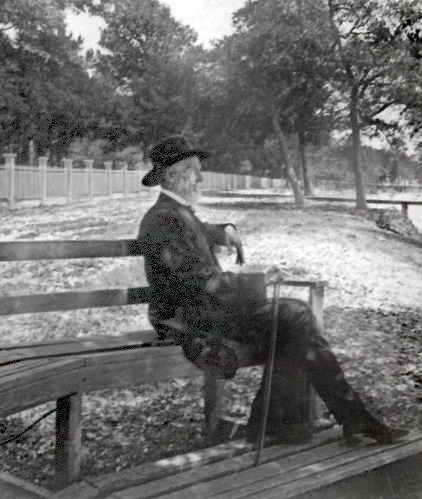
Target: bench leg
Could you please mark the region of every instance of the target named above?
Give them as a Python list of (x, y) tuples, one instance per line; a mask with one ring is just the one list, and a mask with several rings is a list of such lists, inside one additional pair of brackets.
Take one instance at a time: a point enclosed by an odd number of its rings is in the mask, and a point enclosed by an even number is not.
[(210, 371), (204, 371), (204, 383), (203, 387), (204, 399), (204, 417), (205, 415), (204, 431), (207, 439), (211, 441), (218, 437), (219, 423), (222, 413), (222, 399), (224, 387), (224, 380), (218, 379), (213, 371), (209, 370)]
[(63, 485), (71, 482), (77, 480), (80, 474), (80, 461), (81, 439), (82, 419), (81, 415), (82, 407), (82, 393), (77, 393), (57, 399), (56, 424), (56, 446), (55, 453), (57, 481)]

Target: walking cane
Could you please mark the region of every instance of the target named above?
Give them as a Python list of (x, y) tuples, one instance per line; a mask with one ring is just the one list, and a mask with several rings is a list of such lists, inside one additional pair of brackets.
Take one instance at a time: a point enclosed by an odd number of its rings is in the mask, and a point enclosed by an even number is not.
[(278, 316), (279, 308), (280, 282), (275, 282), (274, 286), (273, 305), (272, 326), (269, 349), (266, 367), (264, 383), (263, 406), (262, 420), (258, 442), (258, 447), (256, 453), (255, 466), (259, 466), (261, 463), (267, 423), (273, 373), (275, 352), (278, 330)]

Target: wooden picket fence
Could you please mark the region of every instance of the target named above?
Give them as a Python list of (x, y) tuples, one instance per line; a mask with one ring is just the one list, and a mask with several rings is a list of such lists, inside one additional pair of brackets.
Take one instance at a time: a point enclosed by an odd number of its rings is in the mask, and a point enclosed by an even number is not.
[[(85, 168), (74, 168), (72, 159), (63, 159), (64, 168), (47, 166), (48, 157), (39, 157), (37, 167), (15, 165), (15, 154), (5, 153), (5, 165), (0, 167), (0, 201), (6, 202), (8, 207), (12, 209), (21, 201), (38, 201), (41, 205), (50, 204), (56, 200), (60, 200), (69, 203), (85, 200), (91, 201), (96, 197), (111, 197), (115, 195), (129, 196), (148, 192), (147, 188), (142, 185), (142, 178), (150, 166), (146, 164), (140, 164), (137, 170), (129, 170), (125, 167), (117, 170), (112, 168), (112, 162), (104, 162), (104, 168), (93, 168), (93, 160), (84, 160)], [(204, 179), (202, 186), (203, 190), (232, 190), (282, 187), (282, 180), (256, 177), (245, 175), (204, 171), (203, 175)]]

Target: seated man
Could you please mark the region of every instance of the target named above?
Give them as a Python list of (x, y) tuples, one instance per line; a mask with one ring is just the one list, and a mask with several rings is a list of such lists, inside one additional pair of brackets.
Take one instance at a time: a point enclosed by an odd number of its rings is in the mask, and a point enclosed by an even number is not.
[[(179, 332), (179, 339), (189, 360), (202, 367), (207, 363), (214, 363), (223, 378), (234, 377), (237, 368), (235, 351), (229, 347), (236, 342), (256, 345), (264, 361), (268, 348), (272, 321), (271, 302), (263, 302), (243, 292), (244, 276), (229, 272), (223, 272), (215, 255), (215, 248), (219, 245), (234, 246), (238, 251), (238, 264), (243, 262), (242, 247), (234, 225), (202, 223), (191, 208), (199, 201), (198, 184), (202, 181), (200, 161), (209, 155), (204, 151), (193, 149), (184, 137), (171, 136), (158, 143), (149, 153), (154, 167), (142, 178), (145, 186), (161, 185), (161, 192), (156, 203), (145, 215), (140, 225), (138, 240), (144, 254), (146, 275), (151, 289), (149, 317), (160, 338)], [(407, 430), (391, 428), (371, 414), (358, 395), (347, 382), (339, 365), (327, 342), (323, 337), (310, 307), (301, 300), (281, 298), (279, 308), (279, 336), (276, 347), (267, 429), (268, 434), (282, 441), (289, 426), (306, 422), (307, 414), (301, 419), (297, 393), (297, 379), (307, 377), (343, 429), (344, 437), (350, 441), (355, 433), (363, 433), (382, 443), (389, 443), (407, 434)], [(261, 416), (263, 383), (253, 403), (247, 429), (248, 441), (257, 441)], [(273, 271), (266, 274), (267, 283), (282, 275)]]

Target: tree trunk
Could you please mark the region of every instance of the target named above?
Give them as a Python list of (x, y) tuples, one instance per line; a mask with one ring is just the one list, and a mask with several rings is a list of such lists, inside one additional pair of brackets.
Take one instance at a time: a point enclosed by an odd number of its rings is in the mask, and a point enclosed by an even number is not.
[(356, 209), (367, 209), (365, 193), (361, 168), (360, 153), (361, 149), (360, 132), (360, 128), (358, 114), (358, 90), (356, 86), (353, 86), (351, 91), (350, 110), (350, 117), (352, 133), (352, 166), (355, 178), (356, 190)]
[(301, 190), (300, 185), (293, 167), (291, 165), (289, 152), (286, 138), (280, 126), (277, 113), (273, 114), (273, 125), (283, 158), (284, 162), (286, 175), (292, 188), (294, 194), (295, 202), (296, 206), (303, 206), (304, 202), (303, 195)]
[(349, 106), (349, 111), (352, 133), (352, 165), (355, 178), (356, 192), (356, 208), (361, 209), (367, 209), (362, 175), (360, 159), (360, 129), (358, 108), (359, 98), (359, 83), (353, 71), (352, 65), (343, 47), (340, 31), (336, 25), (335, 18), (336, 7), (333, 0), (328, 0), (329, 14), (329, 20), (339, 54), (351, 91)]
[(298, 148), (299, 146), (299, 156), (302, 172), (303, 179), (304, 191), (305, 196), (312, 196), (313, 194), (311, 185), (307, 166), (306, 153), (306, 140), (304, 132), (301, 129), (298, 134), (299, 143)]

